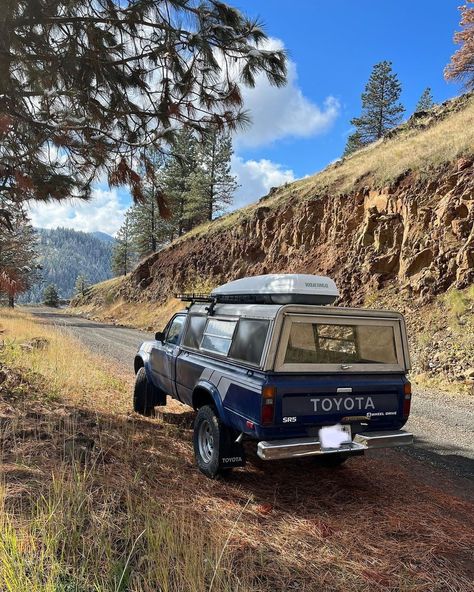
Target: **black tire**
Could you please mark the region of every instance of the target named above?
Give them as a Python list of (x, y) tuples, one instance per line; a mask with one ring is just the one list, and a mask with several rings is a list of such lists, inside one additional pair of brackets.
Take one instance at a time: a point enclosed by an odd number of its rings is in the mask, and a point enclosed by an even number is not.
[(213, 407), (207, 405), (200, 408), (195, 419), (194, 426), (193, 440), (196, 463), (200, 471), (210, 478), (214, 478), (220, 475), (229, 474), (230, 468), (221, 469), (220, 462), (223, 449), (226, 444), (229, 437), (229, 430), (221, 421)]
[(345, 463), (348, 459), (350, 455), (346, 453), (333, 453), (321, 455), (316, 457), (318, 464), (323, 467), (331, 468), (335, 468), (340, 466)]
[(147, 379), (145, 368), (141, 367), (137, 372), (136, 377), (133, 398), (133, 408), (135, 412), (147, 417), (154, 416), (155, 399), (153, 390)]

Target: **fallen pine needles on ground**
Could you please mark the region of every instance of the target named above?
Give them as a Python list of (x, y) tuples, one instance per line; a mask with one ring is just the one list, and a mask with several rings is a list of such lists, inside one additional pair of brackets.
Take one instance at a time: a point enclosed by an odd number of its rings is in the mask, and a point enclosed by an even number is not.
[[(396, 451), (354, 459), (339, 470), (320, 469), (311, 458), (297, 462), (262, 463), (249, 446), (250, 464), (226, 480), (210, 481), (194, 468), (191, 440), (192, 412), (176, 402), (161, 410), (157, 419), (143, 419), (129, 412), (128, 377), (119, 377), (104, 361), (84, 350), (66, 334), (44, 326), (20, 313), (0, 313), (4, 345), (0, 353), (0, 439), (1, 445), (0, 590), (8, 592), (202, 592), (253, 591), (347, 591), (464, 592), (472, 589), (473, 504), (438, 483), (437, 475), (416, 461)], [(75, 374), (54, 382), (54, 364), (62, 369), (61, 352), (66, 351), (70, 364), (80, 360), (82, 379), (75, 386)], [(47, 339), (41, 362), (38, 349), (20, 347), (34, 338)]]

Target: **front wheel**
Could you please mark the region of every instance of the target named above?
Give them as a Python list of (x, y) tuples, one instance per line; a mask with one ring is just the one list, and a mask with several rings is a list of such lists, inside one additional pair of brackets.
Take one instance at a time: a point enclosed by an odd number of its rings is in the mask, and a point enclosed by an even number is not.
[(144, 416), (148, 416), (149, 417), (154, 415), (154, 396), (152, 388), (147, 379), (145, 368), (141, 367), (137, 372), (136, 377), (133, 398), (133, 407), (134, 411)]

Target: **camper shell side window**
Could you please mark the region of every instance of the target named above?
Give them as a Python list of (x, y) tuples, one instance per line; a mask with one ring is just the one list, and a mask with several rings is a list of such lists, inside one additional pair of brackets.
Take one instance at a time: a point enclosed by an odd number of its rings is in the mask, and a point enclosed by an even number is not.
[(269, 330), (270, 321), (266, 319), (211, 317), (204, 315), (196, 315), (190, 314), (189, 320), (183, 342), (184, 347), (227, 358), (231, 361), (239, 362), (247, 365), (260, 366)]

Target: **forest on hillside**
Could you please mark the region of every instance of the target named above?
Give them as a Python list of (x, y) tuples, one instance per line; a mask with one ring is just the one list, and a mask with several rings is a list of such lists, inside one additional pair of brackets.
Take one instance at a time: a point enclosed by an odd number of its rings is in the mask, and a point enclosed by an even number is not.
[(68, 299), (73, 295), (77, 277), (83, 275), (90, 284), (105, 280), (111, 277), (111, 262), (113, 243), (113, 239), (107, 235), (101, 236), (65, 228), (58, 228), (54, 229), (36, 229), (39, 270), (39, 280), (20, 298), (20, 302), (42, 302), (45, 287), (51, 284), (56, 286), (59, 297)]

